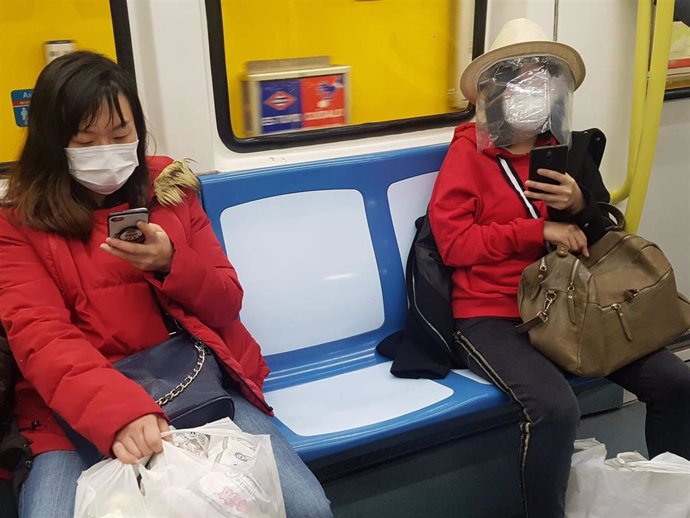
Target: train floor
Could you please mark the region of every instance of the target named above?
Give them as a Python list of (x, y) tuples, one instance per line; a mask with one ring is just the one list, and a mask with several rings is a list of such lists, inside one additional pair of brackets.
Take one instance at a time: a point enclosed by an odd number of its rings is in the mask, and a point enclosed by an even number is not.
[[(521, 515), (517, 462), (518, 426), (512, 426), (443, 446), (366, 470), (324, 484), (336, 518), (517, 518)], [(647, 456), (644, 435), (645, 405), (635, 401), (620, 408), (583, 417), (578, 438), (593, 437), (606, 444), (609, 457), (624, 451), (638, 451)]]

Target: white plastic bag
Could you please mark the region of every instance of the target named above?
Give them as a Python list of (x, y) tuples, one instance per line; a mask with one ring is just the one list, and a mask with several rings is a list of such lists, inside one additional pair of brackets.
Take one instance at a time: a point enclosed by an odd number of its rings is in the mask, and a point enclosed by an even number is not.
[(283, 498), (269, 435), (253, 435), (241, 431), (227, 418), (198, 428), (172, 431), (173, 443), (164, 443), (164, 453), (154, 456), (148, 468), (141, 468), (141, 485), (149, 508), (159, 516), (170, 518), (185, 518), (192, 516), (215, 518), (231, 517), (242, 518), (285, 518)]
[[(286, 518), (284, 503), (276, 464), (269, 435), (254, 435), (242, 432), (230, 419), (226, 418), (197, 428), (171, 431), (172, 443), (164, 441), (164, 453), (154, 455), (147, 466), (126, 465), (117, 460), (104, 460), (83, 473), (78, 480), (74, 518), (261, 518)], [(137, 479), (139, 474), (141, 478), (139, 485)]]
[(150, 518), (147, 508), (137, 482), (137, 473), (135, 467), (115, 460), (105, 460), (96, 464), (84, 472), (78, 480), (74, 518)]
[(687, 518), (690, 514), (690, 461), (670, 453), (664, 453), (650, 460), (635, 452), (620, 453), (615, 459), (606, 460), (606, 447), (592, 438), (575, 442), (576, 452), (573, 456), (566, 500), (566, 518)]

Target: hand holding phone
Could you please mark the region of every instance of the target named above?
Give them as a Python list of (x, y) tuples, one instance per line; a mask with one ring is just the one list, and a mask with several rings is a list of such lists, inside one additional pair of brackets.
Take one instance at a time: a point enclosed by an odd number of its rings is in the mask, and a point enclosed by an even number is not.
[[(559, 182), (551, 178), (541, 175), (536, 171), (539, 169), (547, 169), (565, 174), (566, 170), (568, 151), (568, 145), (562, 145), (538, 147), (531, 150), (530, 157), (529, 180), (536, 182), (547, 183), (558, 186)], [(543, 192), (535, 189), (529, 189), (535, 192)]]
[(149, 222), (149, 211), (145, 208), (136, 208), (108, 214), (108, 233), (110, 238), (114, 239), (118, 239), (129, 242), (142, 243), (145, 239), (143, 232), (137, 226), (138, 221)]
[[(574, 213), (581, 211), (584, 207), (584, 197), (576, 181), (566, 173), (568, 150), (566, 145), (535, 147), (530, 155), (529, 181), (525, 195), (530, 199), (543, 201), (550, 209), (565, 210)], [(540, 169), (547, 169), (561, 174), (550, 176), (559, 176), (559, 180), (536, 172)], [(534, 187), (535, 182), (553, 185), (546, 191)]]
[[(141, 208), (112, 213), (108, 215), (109, 237), (99, 246), (102, 250), (117, 258), (127, 261), (142, 271), (166, 273), (170, 272), (175, 251), (170, 239), (162, 227), (154, 223), (149, 223), (149, 210)], [(136, 225), (144, 221), (147, 225)], [(143, 231), (138, 226), (144, 226)]]

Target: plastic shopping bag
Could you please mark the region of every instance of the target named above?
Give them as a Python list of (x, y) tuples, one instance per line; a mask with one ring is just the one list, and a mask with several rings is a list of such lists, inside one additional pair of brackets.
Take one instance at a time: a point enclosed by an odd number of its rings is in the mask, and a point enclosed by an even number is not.
[(138, 485), (136, 468), (116, 460), (103, 460), (82, 473), (78, 481), (74, 518), (151, 518)]
[(665, 453), (648, 460), (636, 452), (621, 453), (615, 458), (606, 461), (606, 447), (592, 438), (575, 442), (576, 452), (573, 456), (566, 500), (566, 518), (687, 518), (690, 514), (690, 461), (670, 453)]
[(229, 419), (225, 418), (201, 427), (171, 432), (172, 444), (165, 442), (163, 453), (154, 456), (147, 468), (141, 467), (141, 485), (148, 507), (158, 516), (173, 518), (195, 516), (211, 518), (233, 517), (240, 518), (285, 518), (283, 498), (269, 435), (254, 435), (243, 432)]
[(197, 428), (171, 431), (166, 434), (172, 437), (172, 442), (164, 441), (162, 453), (153, 455), (147, 464), (142, 463), (137, 466), (126, 465), (116, 459), (104, 460), (80, 475), (77, 488), (74, 518), (186, 518), (190, 517), (209, 518), (285, 518), (284, 503), (276, 464), (269, 436), (244, 433), (230, 419), (226, 418)]

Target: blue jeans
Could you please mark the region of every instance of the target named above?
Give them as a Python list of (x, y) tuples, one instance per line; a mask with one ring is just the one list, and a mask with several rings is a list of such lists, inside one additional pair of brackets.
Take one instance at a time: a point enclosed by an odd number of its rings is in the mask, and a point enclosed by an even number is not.
[[(276, 427), (272, 418), (264, 414), (237, 392), (230, 391), (235, 405), (235, 422), (243, 431), (254, 434), (269, 434), (278, 469), (287, 515), (291, 518), (323, 518), (332, 517), (329, 502), (319, 482), (291, 447)], [(77, 480), (83, 471), (88, 468), (74, 451), (54, 451), (41, 454), (35, 458), (28, 478), (21, 491), (19, 506), (19, 518), (73, 518)]]

